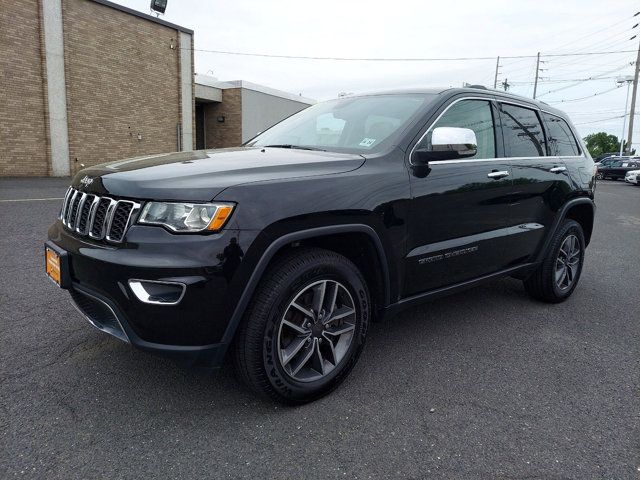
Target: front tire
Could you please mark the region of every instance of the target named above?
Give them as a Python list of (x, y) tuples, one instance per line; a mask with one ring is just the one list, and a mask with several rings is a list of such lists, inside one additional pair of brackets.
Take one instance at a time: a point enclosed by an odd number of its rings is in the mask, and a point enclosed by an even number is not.
[(285, 403), (305, 403), (324, 396), (339, 385), (355, 365), (363, 348), (371, 314), (368, 287), (358, 268), (347, 258), (334, 252), (316, 248), (294, 249), (281, 258), (266, 272), (245, 314), (235, 340), (234, 363), (241, 378), (254, 392)]
[(584, 261), (585, 243), (583, 230), (580, 224), (573, 220), (565, 220), (555, 233), (546, 256), (537, 269), (524, 282), (525, 289), (533, 298), (550, 303), (558, 303), (564, 301), (572, 294), (578, 283), (581, 273)]

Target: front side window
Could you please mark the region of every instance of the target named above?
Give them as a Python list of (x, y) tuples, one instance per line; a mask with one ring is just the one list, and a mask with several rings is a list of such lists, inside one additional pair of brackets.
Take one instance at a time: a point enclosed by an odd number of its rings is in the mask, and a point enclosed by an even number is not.
[(576, 156), (581, 153), (574, 136), (565, 120), (557, 116), (546, 113), (542, 113), (547, 131), (547, 139), (549, 146), (549, 151), (550, 155), (559, 156)]
[(475, 156), (468, 158), (473, 159), (490, 159), (496, 157), (494, 120), (491, 107), (489, 101), (479, 100), (462, 100), (454, 104), (433, 124), (424, 138), (418, 148), (428, 147), (431, 143), (431, 134), (436, 127), (450, 127), (467, 128), (473, 130), (476, 135), (477, 145), (477, 152)]
[(542, 127), (538, 117), (535, 111), (530, 109), (508, 104), (501, 103), (500, 107), (505, 153), (506, 157), (536, 157), (545, 155), (545, 145)]
[(419, 93), (389, 94), (355, 97), (347, 97), (316, 104), (286, 119), (267, 130), (248, 142), (247, 146), (267, 147), (272, 146), (279, 147), (317, 149), (341, 152), (365, 153), (380, 150), (393, 142), (404, 128), (418, 113), (420, 109), (435, 99), (435, 95)]

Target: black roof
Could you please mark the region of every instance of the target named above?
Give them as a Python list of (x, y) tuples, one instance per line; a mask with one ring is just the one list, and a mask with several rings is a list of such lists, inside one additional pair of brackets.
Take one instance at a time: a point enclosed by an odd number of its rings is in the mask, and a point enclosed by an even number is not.
[(448, 94), (453, 95), (465, 93), (468, 94), (477, 94), (486, 93), (509, 100), (527, 104), (545, 111), (559, 115), (566, 116), (564, 112), (543, 102), (526, 97), (495, 89), (491, 89), (481, 86), (471, 86), (473, 87), (453, 88), (427, 88), (417, 87), (401, 89), (385, 90), (353, 95), (356, 96), (378, 95), (391, 94), (408, 94), (412, 93), (433, 94)]

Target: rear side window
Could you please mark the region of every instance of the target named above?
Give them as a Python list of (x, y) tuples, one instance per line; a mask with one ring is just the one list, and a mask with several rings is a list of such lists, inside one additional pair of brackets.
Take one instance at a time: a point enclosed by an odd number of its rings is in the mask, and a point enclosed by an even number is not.
[(431, 132), (438, 127), (454, 127), (472, 129), (476, 135), (477, 145), (477, 152), (475, 156), (468, 158), (475, 159), (488, 159), (495, 158), (496, 154), (495, 141), (495, 131), (492, 110), (489, 102), (481, 100), (462, 100), (449, 107), (442, 116), (431, 126), (430, 130), (421, 143), (421, 146), (425, 146), (431, 143)]
[(576, 156), (581, 153), (574, 136), (569, 127), (566, 121), (561, 118), (551, 114), (543, 113), (543, 117), (547, 131), (547, 138), (550, 155), (559, 156)]
[(542, 127), (539, 119), (535, 111), (530, 109), (508, 104), (501, 104), (500, 107), (505, 153), (507, 157), (536, 157), (545, 155), (545, 145)]

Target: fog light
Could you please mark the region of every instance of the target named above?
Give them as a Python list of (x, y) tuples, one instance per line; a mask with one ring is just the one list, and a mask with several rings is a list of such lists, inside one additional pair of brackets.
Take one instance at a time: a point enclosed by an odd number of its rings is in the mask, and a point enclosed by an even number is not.
[(131, 279), (128, 283), (132, 291), (141, 302), (150, 304), (167, 305), (177, 305), (182, 299), (186, 290), (186, 285), (178, 282), (170, 282), (150, 280)]

